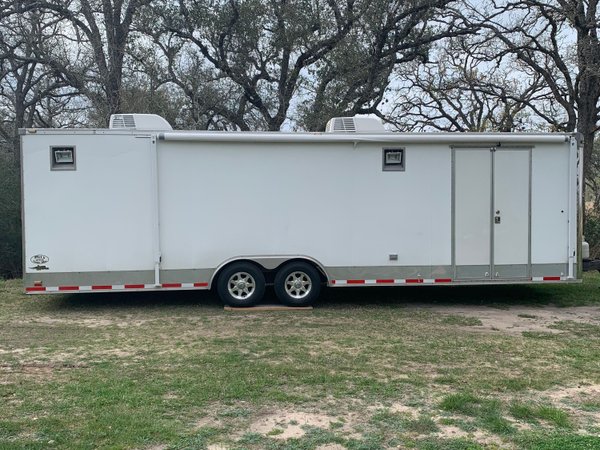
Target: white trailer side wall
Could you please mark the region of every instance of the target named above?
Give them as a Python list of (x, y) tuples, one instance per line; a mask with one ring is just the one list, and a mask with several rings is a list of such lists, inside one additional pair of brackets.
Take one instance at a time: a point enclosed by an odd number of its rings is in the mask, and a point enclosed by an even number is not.
[[(451, 155), (447, 145), (413, 145), (405, 147), (406, 171), (382, 172), (382, 148), (395, 145), (362, 143), (355, 146), (351, 143), (243, 143), (159, 142), (159, 171), (162, 266), (166, 270), (215, 267), (230, 258), (241, 255), (308, 255), (329, 267), (374, 266), (430, 266), (451, 265)], [(389, 254), (398, 254), (398, 261), (390, 261)]]
[[(66, 134), (29, 134), (23, 141), (22, 161), (23, 173), (24, 248), (25, 272), (40, 279), (47, 274), (153, 270), (152, 235), (153, 216), (150, 138), (127, 135)], [(50, 146), (75, 146), (76, 170), (50, 170)], [(30, 258), (37, 254), (47, 255), (49, 260), (46, 264), (49, 270), (37, 271), (31, 268)]]

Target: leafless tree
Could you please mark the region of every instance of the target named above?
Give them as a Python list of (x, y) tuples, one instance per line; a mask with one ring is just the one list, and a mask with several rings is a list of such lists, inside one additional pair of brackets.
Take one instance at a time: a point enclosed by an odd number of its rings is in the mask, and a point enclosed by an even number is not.
[(62, 20), (72, 28), (63, 33), (64, 41), (73, 41), (68, 50), (80, 52), (81, 58), (74, 57), (73, 54), (57, 54), (51, 49), (41, 49), (37, 57), (53, 67), (65, 81), (89, 98), (95, 109), (101, 123), (107, 124), (110, 114), (122, 112), (122, 88), (124, 72), (124, 63), (128, 54), (128, 45), (131, 40), (133, 22), (140, 8), (151, 0), (33, 0), (37, 10), (53, 14), (55, 18)]
[[(481, 2), (471, 3), (467, 0), (461, 16), (501, 43), (496, 58), (512, 57), (529, 68), (542, 79), (551, 96), (553, 107), (548, 108), (548, 104), (529, 103), (528, 108), (536, 115), (548, 123), (553, 130), (582, 132), (584, 142), (584, 162), (585, 178), (589, 181), (595, 133), (598, 129), (600, 90), (600, 43), (598, 39), (600, 20), (597, 0), (524, 0), (496, 3), (490, 0), (484, 8)], [(561, 111), (556, 111), (557, 105)]]
[[(374, 0), (324, 0), (260, 0), (241, 2), (237, 0), (199, 1), (180, 0), (157, 2), (148, 29), (167, 58), (172, 80), (182, 88), (191, 99), (197, 91), (204, 115), (209, 111), (240, 129), (259, 128), (278, 130), (298, 110), (301, 126), (312, 130), (323, 127), (322, 118), (333, 111), (348, 114), (374, 112), (382, 100), (391, 70), (396, 65), (425, 55), (429, 44), (443, 37), (467, 32), (454, 21), (434, 23), (434, 18), (451, 0), (418, 0), (413, 2)], [(190, 76), (182, 76), (182, 67), (198, 75), (203, 86), (194, 86)]]
[[(18, 149), (18, 129), (38, 125), (54, 125), (50, 118), (59, 110), (63, 112), (68, 109), (75, 93), (62, 78), (58, 76), (54, 69), (40, 61), (36, 54), (41, 46), (51, 46), (56, 44), (56, 38), (60, 25), (58, 21), (39, 11), (33, 10), (10, 15), (4, 18), (0, 26), (0, 113), (2, 117), (0, 121), (0, 138), (4, 143), (5, 150), (16, 153)], [(44, 114), (44, 107), (47, 112), (52, 111), (52, 116)]]
[(482, 36), (470, 35), (441, 41), (432, 52), (432, 59), (426, 64), (410, 64), (399, 67), (396, 72), (395, 98), (387, 116), (387, 121), (402, 131), (429, 130), (472, 132), (491, 131), (520, 131), (540, 128), (540, 121), (529, 110), (529, 105), (551, 105), (549, 93), (541, 76), (530, 68), (514, 60), (496, 61), (494, 48), (497, 43)]

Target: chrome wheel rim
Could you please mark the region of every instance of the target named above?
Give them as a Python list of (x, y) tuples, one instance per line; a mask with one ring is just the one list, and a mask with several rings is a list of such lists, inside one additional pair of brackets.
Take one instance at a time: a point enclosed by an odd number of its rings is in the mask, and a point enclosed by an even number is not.
[(254, 278), (249, 273), (245, 272), (235, 272), (229, 279), (227, 284), (229, 293), (234, 299), (239, 300), (245, 300), (249, 298), (254, 292), (256, 288), (256, 283)]
[(302, 299), (306, 297), (310, 292), (312, 288), (312, 282), (310, 277), (305, 273), (301, 271), (294, 271), (287, 276), (285, 280), (285, 290), (287, 294), (292, 298), (297, 299)]

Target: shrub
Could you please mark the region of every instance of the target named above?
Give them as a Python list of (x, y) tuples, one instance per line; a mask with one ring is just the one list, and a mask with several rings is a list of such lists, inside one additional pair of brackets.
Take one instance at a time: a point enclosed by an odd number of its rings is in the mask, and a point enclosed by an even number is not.
[(17, 159), (12, 153), (0, 152), (0, 277), (5, 278), (17, 277), (21, 275), (22, 268), (21, 257), (21, 239), (20, 192), (20, 173)]
[(600, 258), (600, 212), (593, 210), (588, 210), (586, 215), (586, 219), (584, 225), (584, 233), (585, 239), (588, 243), (590, 247), (590, 258)]

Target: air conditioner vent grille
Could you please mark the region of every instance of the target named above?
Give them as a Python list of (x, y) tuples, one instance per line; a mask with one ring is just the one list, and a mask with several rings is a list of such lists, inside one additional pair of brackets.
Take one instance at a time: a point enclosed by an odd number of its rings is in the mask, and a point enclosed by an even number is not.
[(134, 117), (132, 114), (117, 114), (112, 116), (112, 121), (111, 128), (136, 128), (136, 125)]
[(353, 117), (344, 117), (342, 118), (334, 118), (333, 131), (356, 132), (356, 128)]

